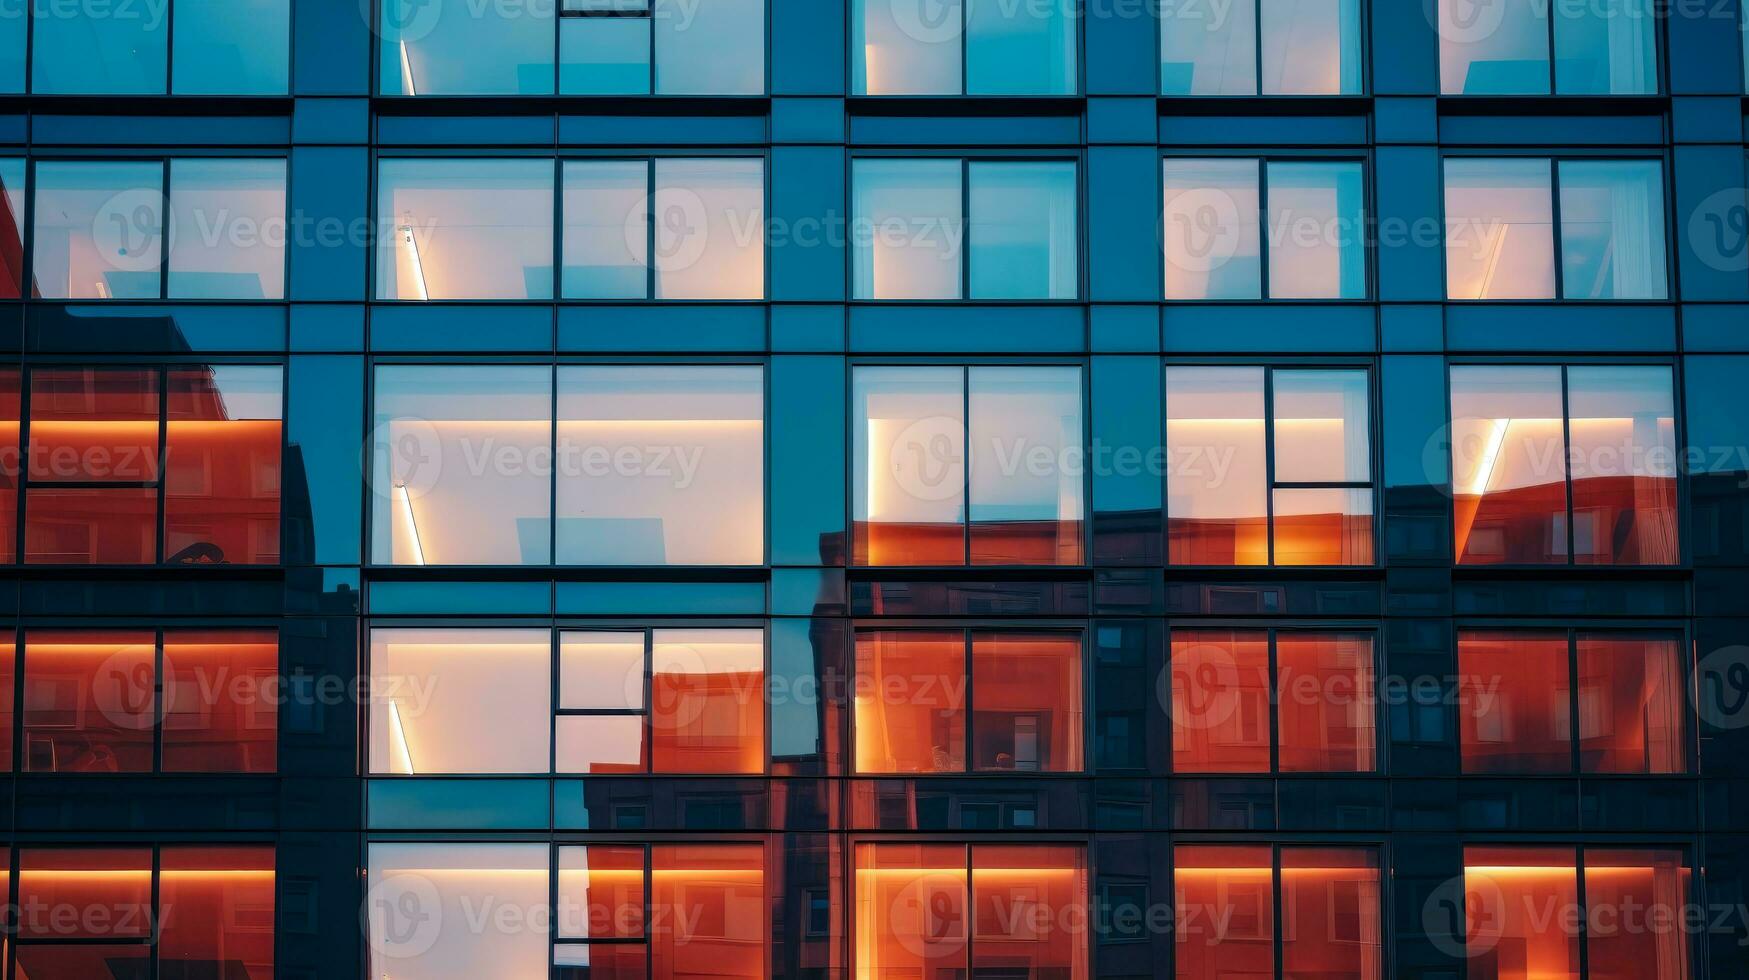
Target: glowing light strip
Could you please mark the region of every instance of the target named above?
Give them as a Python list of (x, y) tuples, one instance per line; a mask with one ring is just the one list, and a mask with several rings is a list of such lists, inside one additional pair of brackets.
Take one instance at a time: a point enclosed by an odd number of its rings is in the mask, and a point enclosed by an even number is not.
[(398, 748), (405, 765), (405, 774), (413, 776), (416, 772), (411, 756), (410, 749), (398, 706), (398, 700), (390, 699), (388, 703), (391, 727), (392, 748)]
[(412, 225), (409, 223), (399, 226), (403, 248), (407, 250), (414, 274), (413, 279), (418, 291), (418, 300), (429, 301), (429, 294), (420, 254), (417, 244)]
[(411, 503), (410, 497), (404, 484), (397, 484), (394, 489), (403, 518), (410, 531), (410, 542), (413, 549), (415, 564), (424, 566), (426, 561)]
[(1500, 455), (1508, 429), (1512, 423), (1511, 419), (1489, 420), (1492, 428), (1487, 446), (1477, 469), (1477, 473), (1469, 493), (1475, 496), (1485, 495)]
[(407, 43), (403, 39), (399, 43), (399, 52), (403, 86), (406, 94), (411, 96), (417, 94)]

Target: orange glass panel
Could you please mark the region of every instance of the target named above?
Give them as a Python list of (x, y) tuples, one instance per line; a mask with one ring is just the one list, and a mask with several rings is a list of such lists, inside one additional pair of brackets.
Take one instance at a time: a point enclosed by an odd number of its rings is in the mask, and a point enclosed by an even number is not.
[(32, 371), (31, 380), (29, 479), (36, 482), (149, 482), (157, 479), (160, 405), (156, 370), (110, 369), (53, 369)]
[(1382, 960), (1380, 874), (1376, 852), (1359, 848), (1283, 847), (1282, 852), (1283, 980), (1379, 980)]
[(1082, 641), (1079, 634), (995, 633), (974, 635), (972, 647), (974, 770), (1070, 772), (1082, 770), (1083, 702)]
[(1691, 904), (1690, 873), (1679, 851), (1664, 849), (1628, 850), (1586, 848), (1584, 852), (1587, 922), (1586, 942), (1591, 976), (1595, 980), (1622, 978), (1657, 978), (1661, 980), (1686, 980), (1691, 974), (1691, 951), (1684, 921)]
[(1270, 715), (1269, 640), (1266, 632), (1212, 631), (1175, 631), (1171, 645), (1173, 768), (1175, 772), (1268, 772), (1270, 768)]
[(1687, 700), (1678, 644), (1675, 637), (1592, 634), (1578, 637), (1578, 676), (1581, 770), (1588, 772), (1621, 773), (1678, 773), (1686, 769), (1684, 706)]
[(1087, 929), (1082, 912), (1086, 908), (1087, 880), (1084, 849), (1073, 846), (977, 845), (972, 847), (972, 889), (974, 908), (972, 970), (975, 977), (1049, 977), (1064, 980), (1083, 980), (1088, 976)]
[[(590, 845), (561, 847), (559, 851), (559, 906), (557, 918), (558, 934), (562, 939), (634, 939), (643, 937), (645, 929), (645, 850), (641, 847)], [(639, 965), (641, 969), (643, 957), (639, 946)]]
[(745, 978), (749, 980), (766, 977), (767, 912), (764, 888), (764, 847), (759, 844), (717, 844), (709, 845), (657, 845), (652, 850), (655, 913), (651, 931), (653, 977), (657, 980), (688, 980), (699, 977)]
[(156, 637), (152, 632), (102, 631), (30, 631), (25, 638), (22, 769), (34, 772), (150, 772), (153, 763)]
[[(79, 939), (145, 938), (151, 936), (152, 856), (150, 849), (67, 849), (23, 849), (19, 856), (19, 936), (26, 938)], [(45, 980), (56, 975), (44, 973)]]
[(256, 366), (222, 366), (169, 372), (165, 505), (165, 561), (174, 564), (257, 564), (278, 562), (281, 467), (281, 368)]
[(1458, 686), (1463, 768), (1468, 773), (1561, 773), (1573, 771), (1568, 646), (1566, 635), (1553, 633), (1464, 632), (1459, 635), (1459, 665)]
[(1166, 375), (1168, 494), (1167, 508), (1170, 563), (1178, 565), (1263, 565), (1269, 563), (1268, 494), (1263, 368), (1171, 367)]
[(765, 768), (765, 726), (764, 637), (759, 630), (656, 630), (652, 639), (651, 720), (651, 748), (654, 771), (675, 773), (762, 773)]
[(1079, 465), (1083, 430), (1080, 369), (1072, 367), (987, 367), (969, 368), (969, 418), (970, 488), (969, 555), (971, 564), (1068, 565), (1082, 562), (1083, 467)]
[(1572, 848), (1467, 847), (1464, 851), (1466, 927), (1469, 980), (1579, 980), (1578, 909), (1576, 855)]
[(159, 980), (208, 980), (217, 976), (232, 980), (271, 980), (274, 974), (275, 856), (272, 846), (240, 846), (232, 847), (165, 847), (161, 853), (159, 908), (162, 925), (159, 943)]
[(585, 945), (560, 945), (555, 948), (553, 980), (647, 980), (649, 947), (642, 943), (601, 943)]
[(944, 977), (964, 975), (968, 967), (968, 915), (967, 848), (958, 845), (860, 844), (855, 847), (855, 966), (857, 980), (885, 980), (900, 977)]
[(1564, 430), (1561, 370), (1557, 367), (1525, 366), (1458, 366), (1451, 369), (1451, 437), (1456, 553), (1461, 564), (1564, 564), (1567, 558), (1567, 459)]
[(16, 963), (16, 980), (148, 980), (151, 967), (151, 947), (144, 945), (96, 945), (56, 946), (19, 946)]
[(1175, 848), (1175, 920), (1176, 976), (1179, 980), (1227, 980), (1238, 977), (1271, 977), (1274, 972), (1274, 904), (1273, 855), (1270, 847), (1185, 845)]
[(1372, 491), (1360, 489), (1294, 488), (1274, 490), (1274, 556), (1276, 565), (1309, 566), (1369, 565), (1374, 563)]
[(1679, 557), (1676, 498), (1677, 457), (1671, 368), (1642, 366), (1589, 366), (1571, 368), (1568, 373), (1575, 561), (1584, 564), (1666, 565), (1676, 563)]
[(156, 561), (157, 489), (150, 488), (100, 489), (36, 488), (27, 491), (25, 542), (25, 562), (36, 564), (151, 564)]
[(957, 367), (861, 367), (854, 371), (853, 559), (857, 565), (960, 565), (966, 562), (966, 452), (964, 370)]
[(166, 772), (275, 772), (277, 767), (277, 709), (275, 684), (278, 671), (278, 639), (273, 630), (170, 631), (164, 635), (164, 701), (162, 767)]
[(21, 463), (21, 378), (18, 369), (0, 369), (0, 563), (11, 563), (16, 560), (17, 536), (17, 509), (20, 480), (23, 470)]
[(966, 662), (964, 633), (956, 632), (875, 632), (859, 634), (856, 641), (857, 670), (854, 715), (856, 771), (861, 773), (960, 772), (966, 768)]
[(1284, 632), (1277, 636), (1277, 697), (1279, 721), (1278, 765), (1283, 772), (1369, 772), (1375, 770), (1375, 698), (1373, 642), (1365, 634), (1323, 634)]

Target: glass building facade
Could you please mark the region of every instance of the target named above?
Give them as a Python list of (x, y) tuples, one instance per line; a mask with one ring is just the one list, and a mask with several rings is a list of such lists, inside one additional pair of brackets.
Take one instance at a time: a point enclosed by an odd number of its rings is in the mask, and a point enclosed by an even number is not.
[(1741, 0), (130, 0), (33, 0), (0, 10), (0, 896), (0, 980), (1088, 980), (1724, 980), (1749, 965), (1749, 29)]

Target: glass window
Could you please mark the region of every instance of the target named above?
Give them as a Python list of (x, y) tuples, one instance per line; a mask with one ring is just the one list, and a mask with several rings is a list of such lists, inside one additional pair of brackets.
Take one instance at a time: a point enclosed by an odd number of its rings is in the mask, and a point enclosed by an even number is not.
[(172, 91), (178, 94), (264, 95), (285, 94), (288, 90), (290, 42), (290, 0), (174, 0), (174, 26), (172, 48)]
[(1368, 376), (1363, 370), (1273, 370), (1273, 421), (1271, 435), (1274, 449), (1273, 546), (1276, 565), (1364, 565), (1373, 562), (1373, 543)]
[(29, 28), (28, 7), (23, 4), (16, 4), (0, 16), (0, 93), (14, 94), (23, 93), (26, 89), (26, 61)]
[(1572, 299), (1664, 299), (1667, 294), (1662, 164), (1656, 161), (1564, 161), (1558, 163), (1563, 296)]
[[(160, 162), (46, 161), (36, 165), (33, 260), (33, 277), (36, 294), (45, 299), (157, 299), (161, 292), (164, 167)], [(94, 59), (82, 54), (68, 63), (91, 64)], [(45, 55), (39, 48), (36, 63), (42, 65)]]
[(1656, 20), (1652, 0), (1601, 0), (1588, 4), (1550, 5), (1532, 0), (1440, 0), (1438, 25), (1441, 42), (1441, 93), (1449, 95), (1522, 95), (1555, 93), (1565, 95), (1636, 95), (1657, 93)]
[(286, 231), (286, 161), (282, 159), (175, 160), (170, 163), (171, 215), (167, 297), (171, 298), (260, 300), (284, 298)]
[(120, 4), (79, 4), (57, 3), (52, 0), (33, 0), (31, 60), (33, 91), (40, 94), (97, 95), (161, 94), (166, 92), (170, 2)]
[(765, 46), (766, 24), (764, 0), (653, 0), (656, 92), (668, 95), (755, 95), (765, 93)]
[(853, 400), (856, 412), (853, 459), (854, 563), (880, 565), (960, 564), (965, 558), (966, 439), (964, 370), (957, 367), (857, 367), (853, 373)]
[(1164, 161), (1165, 298), (1170, 299), (1254, 299), (1262, 297), (1260, 226), (1260, 199), (1258, 161), (1247, 159), (1196, 160), (1168, 159)]
[(1671, 370), (1666, 367), (1628, 366), (1578, 366), (1567, 369), (1574, 561), (1581, 564), (1673, 565), (1679, 558), (1676, 497), (1677, 456)]
[(1173, 772), (1183, 773), (1204, 772), (1269, 772), (1271, 768), (1271, 732), (1269, 635), (1264, 632), (1207, 631), (1174, 631), (1171, 644)]
[[(968, 167), (970, 227), (970, 299), (1072, 299), (1078, 295), (1078, 242), (1076, 165), (1066, 162), (971, 162)], [(994, 8), (1001, 0), (983, 0)]]
[(549, 773), (552, 637), (546, 629), (373, 629), (370, 640), (370, 773), (392, 775), (417, 775), (483, 773)]
[(1490, 160), (1455, 158), (1445, 161), (1445, 201), (1447, 294), (1450, 299), (1551, 299), (1556, 297), (1553, 218), (1549, 161), (1542, 159)]
[(552, 94), (555, 81), (554, 3), (480, 4), (471, 0), (382, 0), (381, 9), (378, 92), (385, 95), (529, 95)]
[(163, 692), (161, 768), (167, 772), (235, 772), (268, 773), (277, 771), (278, 637), (272, 630), (229, 629), (225, 630), (171, 630), (164, 633), (161, 674)]
[(1065, 95), (1077, 92), (1077, 36), (1072, 0), (1044, 0), (1040, 3), (1014, 4), (991, 0), (856, 0), (852, 16), (853, 95)]
[(1211, 4), (1175, 4), (1161, 12), (1161, 93), (1170, 96), (1238, 96), (1258, 94), (1257, 5), (1249, 0), (1237, 0), (1226, 7), (1225, 12)]
[(964, 239), (963, 161), (943, 159), (922, 160), (862, 158), (852, 161), (854, 209), (854, 296), (858, 299), (961, 299), (961, 264)]
[(162, 847), (160, 859), (159, 905), (161, 921), (158, 943), (159, 975), (170, 980), (208, 976), (221, 969), (241, 978), (269, 978), (274, 972), (275, 855), (272, 846)]
[(701, 160), (661, 159), (656, 161), (654, 195), (655, 299), (758, 299), (764, 297), (764, 163), (758, 158)]
[(965, 87), (968, 95), (1073, 95), (1077, 90), (1077, 52), (1076, 11), (1074, 0), (1046, 0), (1017, 5), (1000, 0), (965, 0)]
[(1080, 368), (1072, 367), (978, 367), (968, 368), (970, 424), (970, 564), (1072, 565), (1082, 563), (1083, 470), (1079, 463), (1083, 429)]
[(551, 299), (553, 295), (553, 161), (532, 159), (391, 159), (380, 161), (377, 217), (376, 298), (386, 300)]
[[(1378, 980), (1382, 974), (1380, 874), (1377, 852), (1367, 848), (1296, 846), (1185, 844), (1174, 848), (1176, 977), (1180, 980), (1220, 980), (1250, 976), (1329, 977), (1350, 980)], [(1277, 919), (1280, 923), (1280, 966), (1276, 966)]]
[(271, 564), (279, 562), (283, 369), (278, 366), (216, 365), (192, 369), (171, 369), (167, 374), (166, 466), (164, 484), (165, 561), (174, 564), (234, 563)]
[[(481, 977), (545, 977), (548, 972), (550, 923), (548, 918), (551, 848), (545, 843), (378, 843), (369, 844), (366, 879), (369, 884), (364, 909), (372, 976), (420, 977), (424, 980), (471, 980)], [(437, 924), (476, 921), (484, 908), (525, 914), (516, 928), (444, 928)]]
[(1359, 0), (1238, 0), (1226, 6), (1182, 3), (1161, 8), (1161, 94), (1171, 96), (1314, 95), (1360, 94), (1362, 25)]
[(149, 631), (41, 631), (30, 631), (25, 644), (21, 769), (28, 772), (148, 773), (152, 771), (156, 706), (155, 681), (156, 635)]
[[(24, 244), (26, 177), (26, 163), (21, 158), (0, 158), (0, 299), (17, 299), (22, 297), (24, 280)], [(0, 13), (0, 24), (4, 23), (4, 15)]]
[(1333, 980), (1379, 980), (1382, 976), (1382, 926), (1379, 858), (1377, 852), (1367, 848), (1310, 847), (1281, 847), (1282, 971), (1283, 978), (1329, 977)]
[[(153, 888), (153, 854), (151, 848), (24, 848), (19, 850), (18, 917), (19, 959), (25, 959), (25, 944), (34, 939), (88, 941), (145, 940), (152, 936)], [(58, 958), (50, 946), (39, 960), (33, 952), (32, 959), (43, 964), (91, 962), (95, 966), (116, 955), (116, 947), (87, 947), (104, 955), (88, 960)], [(68, 977), (102, 976), (102, 972), (59, 972), (51, 968), (39, 973), (33, 969), (29, 976)], [(138, 948), (149, 957), (149, 945)]]
[(1360, 162), (1268, 162), (1266, 168), (1268, 223), (1267, 266), (1268, 297), (1274, 299), (1358, 299), (1367, 297), (1363, 173)]
[(860, 634), (856, 640), (857, 684), (854, 721), (856, 771), (863, 773), (895, 773), (964, 772), (966, 768), (966, 637), (961, 631), (938, 632), (875, 632)]
[(1084, 726), (1081, 637), (1069, 634), (975, 633), (972, 644), (972, 768), (977, 771), (1070, 772), (1083, 770), (1081, 745)]
[(1276, 639), (1276, 699), (1278, 714), (1278, 770), (1286, 772), (1370, 772), (1376, 770), (1374, 656), (1372, 637), (1362, 634), (1325, 634), (1281, 632)]
[(853, 95), (909, 95), (960, 94), (963, 86), (964, 0), (855, 0), (852, 16), (852, 71)]
[(1275, 921), (1273, 853), (1271, 846), (1178, 845), (1174, 850), (1176, 980), (1222, 980), (1234, 976), (1273, 976)]
[(628, 95), (650, 94), (653, 82), (651, 56), (653, 48), (652, 21), (649, 17), (624, 16), (562, 17), (560, 24), (559, 90), (561, 94)]
[(1565, 634), (1462, 632), (1459, 639), (1459, 690), (1464, 768), (1466, 772), (1572, 772), (1569, 642)]
[(1581, 771), (1615, 773), (1680, 773), (1686, 770), (1686, 730), (1684, 720), (1685, 686), (1680, 648), (1674, 637), (1597, 633), (1577, 636), (1577, 690)]
[(1265, 369), (1250, 367), (1169, 367), (1166, 373), (1168, 472), (1167, 478), (1168, 540), (1172, 564), (1227, 565), (1258, 565), (1269, 563), (1267, 436), (1265, 421)]
[(600, 940), (643, 939), (646, 927), (645, 847), (641, 846), (588, 845), (559, 847), (558, 852), (558, 936), (560, 940)]
[[(649, 239), (650, 169), (649, 161), (591, 160), (570, 160), (563, 162), (562, 295), (568, 299), (642, 299), (650, 295)], [(628, 23), (628, 18), (590, 18), (582, 23)]]
[(1635, 927), (1627, 920), (1595, 913), (1599, 910), (1644, 910), (1647, 917), (1641, 923), (1680, 923), (1686, 910), (1693, 907), (1691, 875), (1681, 851), (1665, 848), (1621, 849), (1588, 847), (1583, 849), (1584, 885), (1587, 907), (1594, 913), (1587, 919), (1586, 944), (1591, 977), (1600, 978), (1611, 972), (1621, 976), (1642, 976), (1686, 980), (1691, 974), (1692, 957), (1688, 927)]

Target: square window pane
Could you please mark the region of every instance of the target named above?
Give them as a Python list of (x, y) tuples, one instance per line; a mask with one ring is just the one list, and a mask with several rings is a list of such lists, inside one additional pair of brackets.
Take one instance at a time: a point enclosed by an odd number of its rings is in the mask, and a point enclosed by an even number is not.
[(167, 630), (164, 636), (162, 769), (167, 772), (271, 773), (277, 771), (279, 646), (277, 634), (271, 630)]
[(1269, 296), (1273, 299), (1363, 299), (1367, 296), (1363, 166), (1358, 162), (1316, 163), (1272, 163), (1267, 164), (1269, 223)]
[(60, 488), (33, 488), (26, 492), (25, 560), (27, 564), (135, 565), (156, 563), (158, 513), (157, 490), (151, 487), (114, 489)]
[(1467, 631), (1459, 633), (1458, 654), (1459, 666), (1458, 687), (1463, 769), (1466, 773), (1569, 773), (1573, 771), (1569, 646), (1565, 633), (1523, 633)]
[(33, 483), (76, 482), (151, 482), (158, 478), (160, 396), (158, 371), (133, 369), (68, 369), (38, 369), (30, 373), (29, 480)]
[(961, 268), (964, 233), (961, 160), (916, 160), (864, 158), (852, 161), (853, 198), (854, 299), (958, 299), (962, 297)]
[(1168, 367), (1166, 377), (1169, 562), (1178, 565), (1268, 565), (1268, 492), (1263, 369), (1246, 367)]
[[(643, 938), (645, 931), (646, 880), (645, 875), (645, 847), (638, 846), (588, 845), (559, 847), (558, 852), (558, 925), (560, 938), (590, 940)], [(638, 947), (638, 958), (642, 960), (642, 948)]]
[(655, 297), (661, 299), (750, 300), (764, 298), (764, 162), (755, 158), (734, 159), (656, 160), (653, 211), (655, 226)]
[(1441, 94), (1452, 95), (1548, 94), (1550, 90), (1549, 5), (1541, 0), (1439, 0), (1436, 27), (1440, 40)]
[(156, 635), (148, 631), (34, 631), (27, 632), (24, 661), (22, 770), (29, 772), (145, 773), (153, 770), (153, 747), (156, 722)]
[(645, 700), (645, 635), (641, 632), (589, 632), (565, 631), (560, 633), (560, 708), (568, 709), (642, 710)]
[(554, 88), (554, 3), (480, 3), (476, 0), (381, 0), (378, 93), (385, 95), (550, 95)]
[(857, 684), (854, 706), (855, 755), (856, 771), (863, 774), (961, 772), (966, 770), (966, 663), (965, 636), (959, 631), (930, 632), (867, 632), (856, 637)]
[(1082, 640), (1079, 634), (1006, 633), (974, 635), (972, 646), (973, 701), (973, 769), (981, 771), (1034, 772), (1075, 772), (1082, 771), (1083, 699)]
[[(369, 976), (416, 977), (425, 980), (476, 980), (483, 977), (546, 977), (550, 952), (548, 916), (538, 913), (549, 905), (551, 847), (545, 843), (369, 843), (366, 880), (371, 886), (363, 908), (369, 952)], [(410, 918), (410, 910), (425, 908), (424, 903), (436, 903), (426, 914), (443, 923), (463, 923), (487, 908), (530, 911), (520, 928), (416, 928), (416, 923), (433, 921)]]
[(178, 160), (170, 162), (171, 212), (168, 296), (174, 298), (261, 300), (283, 298), (286, 261), (286, 163), (284, 159)]
[(1561, 370), (1557, 367), (1476, 365), (1451, 367), (1451, 412), (1452, 480), (1457, 556), (1460, 564), (1563, 564), (1567, 558), (1567, 456), (1564, 429)]
[(1083, 469), (1080, 465), (1083, 427), (1080, 370), (1074, 367), (974, 367), (970, 369), (971, 516), (971, 564), (1078, 564), (1082, 561)]
[(1332, 980), (1378, 980), (1382, 975), (1382, 906), (1378, 852), (1369, 849), (1289, 846), (1281, 849), (1281, 897), (1283, 977), (1294, 978), (1328, 977)]
[[(1579, 936), (1572, 910), (1579, 908), (1576, 854), (1572, 847), (1465, 847), (1464, 852), (1466, 938), (1475, 955), (1470, 975), (1480, 978), (1537, 977), (1580, 978)], [(1542, 910), (1562, 910), (1552, 920)]]
[(1550, 161), (1542, 159), (1481, 159), (1453, 158), (1445, 161), (1445, 225), (1448, 298), (1459, 300), (1498, 299), (1551, 299), (1556, 297)]
[[(563, 165), (563, 249), (562, 294), (566, 299), (645, 298), (650, 291), (648, 259), (649, 246), (650, 166), (647, 161), (566, 161)], [(622, 22), (625, 18), (591, 19), (586, 22)]]
[[(24, 241), (26, 169), (25, 161), (18, 158), (0, 158), (0, 299), (16, 299), (22, 296), (24, 277)], [(0, 13), (0, 23), (4, 23), (4, 15)]]
[(179, 94), (254, 95), (282, 95), (288, 92), (291, 0), (174, 0), (173, 65), (172, 91)]
[[(1691, 873), (1681, 851), (1667, 848), (1641, 849), (1589, 848), (1584, 851), (1584, 881), (1587, 906), (1595, 923), (1601, 910), (1633, 910), (1643, 923), (1678, 923), (1694, 909)], [(1690, 929), (1685, 927), (1631, 926), (1626, 923), (1593, 926), (1586, 934), (1587, 953), (1593, 977), (1599, 975), (1607, 964), (1608, 972), (1625, 977), (1657, 977), (1661, 980), (1686, 980), (1691, 974)]]
[(1275, 479), (1282, 483), (1364, 483), (1370, 481), (1369, 396), (1368, 376), (1365, 370), (1282, 369), (1274, 372), (1274, 429)]
[(193, 369), (176, 369), (169, 371), (165, 497), (165, 561), (187, 564), (225, 563), (270, 564), (279, 560), (283, 393), (283, 370), (280, 366), (216, 365)]
[(1671, 368), (1655, 366), (1587, 366), (1568, 369), (1570, 457), (1575, 561), (1582, 564), (1671, 565), (1680, 560), (1677, 508), (1677, 453)]
[(1076, 164), (1070, 162), (986, 163), (974, 162), (969, 165), (970, 247), (970, 296), (974, 299), (1074, 299), (1078, 294), (1078, 244)]
[(1564, 95), (1633, 95), (1656, 94), (1659, 88), (1656, 46), (1657, 22), (1653, 0), (1595, 0), (1582, 4), (1557, 4), (1554, 8), (1554, 27), (1556, 91)]
[(549, 737), (551, 658), (550, 633), (542, 629), (373, 629), (370, 638), (370, 772), (374, 775), (525, 774), (549, 772)]
[(1663, 169), (1659, 161), (1564, 162), (1559, 163), (1563, 292), (1567, 299), (1664, 299), (1667, 294)]
[(551, 160), (515, 159), (393, 159), (380, 162), (377, 219), (377, 298), (386, 300), (551, 299), (553, 289), (553, 166)]
[(1256, 159), (1169, 159), (1164, 162), (1165, 297), (1170, 300), (1257, 299), (1262, 297), (1259, 168)]
[(641, 715), (561, 715), (555, 719), (556, 754), (554, 771), (561, 774), (622, 774), (647, 772), (649, 767), (649, 748), (645, 735), (645, 718)]
[(651, 54), (651, 19), (642, 17), (585, 17), (560, 20), (560, 52), (559, 85), (561, 94), (616, 95), (641, 95), (650, 93), (652, 81)]
[(852, 73), (853, 95), (956, 95), (962, 93), (963, 0), (855, 0), (852, 16)]
[(652, 13), (656, 61), (656, 92), (667, 95), (756, 95), (765, 93), (765, 0), (711, 0), (705, 4), (693, 0), (654, 0)]
[(765, 639), (761, 630), (655, 630), (653, 634), (650, 710), (653, 771), (670, 773), (757, 774), (765, 772)]
[(1682, 773), (1686, 767), (1684, 706), (1687, 702), (1680, 649), (1674, 637), (1599, 633), (1580, 635), (1577, 642), (1581, 771), (1608, 773)]
[(1373, 496), (1371, 489), (1313, 488), (1278, 488), (1273, 491), (1274, 521), (1273, 525), (1274, 563), (1283, 566), (1314, 566), (1369, 565), (1374, 563)]
[(1279, 718), (1278, 766), (1282, 772), (1371, 772), (1376, 770), (1374, 651), (1370, 635), (1305, 633), (1286, 631), (1277, 635), (1276, 687)]
[(966, 561), (965, 520), (966, 483), (964, 370), (957, 367), (869, 367), (854, 369), (852, 398), (855, 408), (853, 463), (854, 563), (861, 565), (958, 565)]
[(1173, 850), (1176, 909), (1196, 911), (1197, 915), (1175, 915), (1176, 976), (1182, 980), (1212, 980), (1273, 975), (1275, 915), (1273, 858), (1270, 846), (1179, 845)]
[(968, 975), (968, 852), (966, 846), (945, 844), (862, 843), (855, 845), (854, 926), (856, 971), (858, 977), (954, 977)]
[(164, 204), (163, 191), (164, 168), (160, 162), (41, 162), (36, 166), (33, 259), (33, 278), (38, 295), (45, 299), (157, 299), (160, 295)]
[(653, 909), (651, 941), (655, 977), (709, 977), (727, 980), (760, 980), (768, 976), (766, 948), (770, 927), (766, 900), (763, 844), (704, 844), (658, 845), (652, 846)]
[(271, 846), (188, 846), (163, 848), (160, 859), (160, 891), (158, 899), (162, 924), (158, 947), (160, 977), (170, 980), (194, 980), (221, 963), (241, 979), (273, 976), (275, 944), (275, 849)]
[[(150, 848), (24, 848), (19, 851), (18, 933), (22, 937), (60, 940), (143, 939), (152, 936), (152, 852)], [(32, 977), (98, 977), (101, 973), (63, 973), (47, 964), (97, 964), (131, 958), (120, 948), (98, 947), (103, 957), (58, 957), (49, 951), (43, 972), (29, 971)], [(39, 947), (20, 947), (20, 960), (28, 949), (33, 951)], [(147, 955), (151, 947), (139, 947)], [(122, 976), (137, 975), (123, 971)]]
[(166, 92), (170, 4), (162, 2), (129, 4), (79, 4), (57, 3), (52, 0), (33, 0), (32, 31), (32, 91), (38, 94), (113, 95), (162, 94)]
[(1236, 96), (1257, 94), (1257, 41), (1256, 5), (1248, 0), (1237, 0), (1225, 5), (1186, 3), (1171, 4), (1161, 8), (1161, 93), (1168, 96)]
[(1077, 36), (1074, 0), (1053, 0), (1016, 4), (1003, 0), (966, 0), (966, 90), (972, 95), (1069, 95), (1077, 92)]
[(1362, 23), (1359, 0), (1261, 0), (1262, 30), (1262, 89), (1264, 94), (1313, 95), (1359, 94), (1362, 89)]
[(1171, 641), (1173, 771), (1179, 773), (1268, 773), (1271, 765), (1271, 687), (1269, 677), (1269, 637), (1266, 632), (1208, 631), (1174, 631)]
[(1086, 908), (1087, 884), (1086, 851), (1078, 845), (973, 845), (971, 879), (974, 908), (972, 977), (1024, 976), (1086, 979), (1086, 938), (1089, 930), (1073, 923)]

